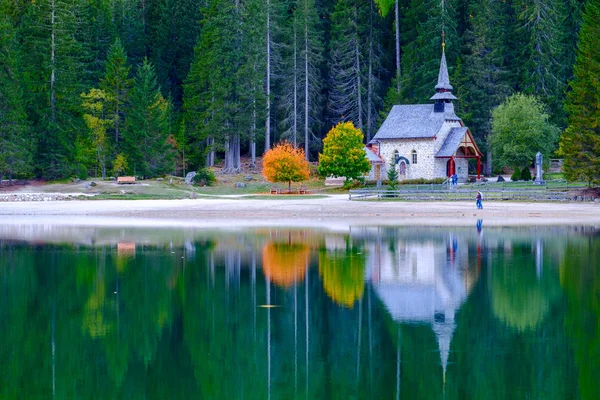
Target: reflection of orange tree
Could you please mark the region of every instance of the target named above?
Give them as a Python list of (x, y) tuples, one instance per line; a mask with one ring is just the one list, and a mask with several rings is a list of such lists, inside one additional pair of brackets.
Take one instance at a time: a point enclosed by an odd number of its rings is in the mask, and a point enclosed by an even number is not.
[(280, 286), (289, 287), (295, 283), (304, 279), (305, 272), (309, 262), (310, 250), (307, 245), (298, 243), (283, 243), (269, 242), (264, 245), (262, 252), (263, 266), (263, 271), (266, 277), (272, 282)]
[(326, 294), (337, 303), (352, 308), (355, 301), (361, 298), (364, 290), (365, 257), (362, 253), (355, 249), (348, 249), (345, 251), (321, 251), (319, 255), (319, 273), (321, 277)]

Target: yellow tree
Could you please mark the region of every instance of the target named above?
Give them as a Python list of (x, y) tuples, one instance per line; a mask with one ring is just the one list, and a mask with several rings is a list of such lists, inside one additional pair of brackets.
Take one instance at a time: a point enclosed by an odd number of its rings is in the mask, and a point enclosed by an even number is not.
[(106, 165), (107, 143), (106, 131), (113, 122), (109, 119), (104, 118), (104, 110), (107, 100), (107, 96), (105, 92), (99, 89), (92, 89), (87, 93), (82, 93), (81, 96), (83, 100), (83, 108), (86, 112), (83, 116), (84, 121), (92, 134), (92, 141), (96, 149), (97, 161), (102, 173), (102, 179), (106, 179)]
[(345, 177), (345, 187), (351, 180), (355, 180), (360, 178), (370, 171), (371, 167), (364, 150), (363, 135), (360, 129), (355, 128), (352, 122), (341, 122), (329, 131), (323, 142), (323, 153), (319, 155), (319, 162), (318, 171), (323, 176)]
[(288, 182), (288, 192), (291, 191), (291, 183), (304, 181), (308, 179), (310, 174), (309, 164), (305, 157), (304, 150), (293, 147), (289, 142), (282, 142), (266, 152), (263, 158), (263, 176), (270, 182)]

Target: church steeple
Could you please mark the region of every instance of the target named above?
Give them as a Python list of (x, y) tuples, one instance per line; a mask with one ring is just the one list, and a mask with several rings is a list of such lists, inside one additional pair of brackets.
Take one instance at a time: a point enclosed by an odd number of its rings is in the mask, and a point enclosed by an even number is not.
[(437, 85), (435, 87), (436, 94), (429, 99), (431, 100), (435, 100), (434, 109), (435, 112), (443, 112), (445, 108), (443, 103), (449, 103), (453, 100), (458, 100), (451, 92), (453, 88), (449, 81), (449, 77), (446, 59), (445, 55), (444, 46), (442, 48), (442, 54), (439, 72)]
[(452, 91), (453, 87), (451, 85), (449, 81), (449, 76), (448, 72), (446, 59), (445, 55), (445, 51), (443, 51), (440, 66), (437, 85), (435, 86), (436, 92), (443, 90)]

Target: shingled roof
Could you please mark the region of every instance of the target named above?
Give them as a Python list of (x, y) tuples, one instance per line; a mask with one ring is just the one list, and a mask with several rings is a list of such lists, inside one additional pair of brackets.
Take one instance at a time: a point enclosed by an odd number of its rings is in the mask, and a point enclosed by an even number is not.
[(436, 92), (438, 89), (442, 89), (451, 91), (454, 88), (450, 85), (445, 52), (442, 52), (442, 56), (440, 66), (437, 85), (435, 86)]
[(444, 106), (444, 112), (434, 113), (434, 104), (416, 105), (397, 105), (393, 107), (386, 119), (374, 137), (373, 141), (389, 139), (403, 139), (426, 138), (431, 138), (435, 137), (446, 120), (457, 121), (461, 121), (454, 112), (454, 107), (452, 103), (446, 103)]
[(452, 128), (442, 146), (436, 155), (436, 157), (450, 157), (454, 155), (458, 148), (467, 131), (467, 127), (459, 127), (455, 128)]
[(375, 154), (372, 150), (367, 147), (364, 147), (364, 151), (366, 152), (366, 156), (369, 162), (371, 162), (373, 164), (384, 163), (384, 161), (379, 155)]

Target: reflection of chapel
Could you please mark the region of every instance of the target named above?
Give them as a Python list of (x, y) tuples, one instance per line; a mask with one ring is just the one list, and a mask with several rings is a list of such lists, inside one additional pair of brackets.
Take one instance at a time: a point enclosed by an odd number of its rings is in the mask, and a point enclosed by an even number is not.
[[(469, 129), (455, 113), (452, 101), (457, 99), (452, 93), (445, 56), (443, 51), (435, 93), (431, 98), (434, 104), (395, 105), (372, 140), (367, 144), (367, 155), (372, 164), (372, 179), (385, 178), (385, 170), (393, 162), (399, 174), (399, 180), (424, 178), (429, 179), (449, 177), (456, 173), (460, 181), (466, 181), (468, 177), (468, 158), (477, 159), (477, 174), (479, 179), (481, 154)], [(375, 156), (379, 158), (378, 162), (374, 161)]]
[(441, 243), (433, 241), (416, 241), (396, 242), (392, 253), (389, 246), (378, 245), (373, 248), (368, 259), (367, 279), (371, 281), (377, 295), (385, 306), (393, 320), (401, 324), (430, 324), (437, 338), (443, 374), (445, 378), (450, 350), (450, 345), (456, 325), (454, 316), (466, 299), (477, 278), (473, 271), (468, 270), (468, 250), (466, 246), (459, 246), (456, 238), (450, 238), (445, 246)]

